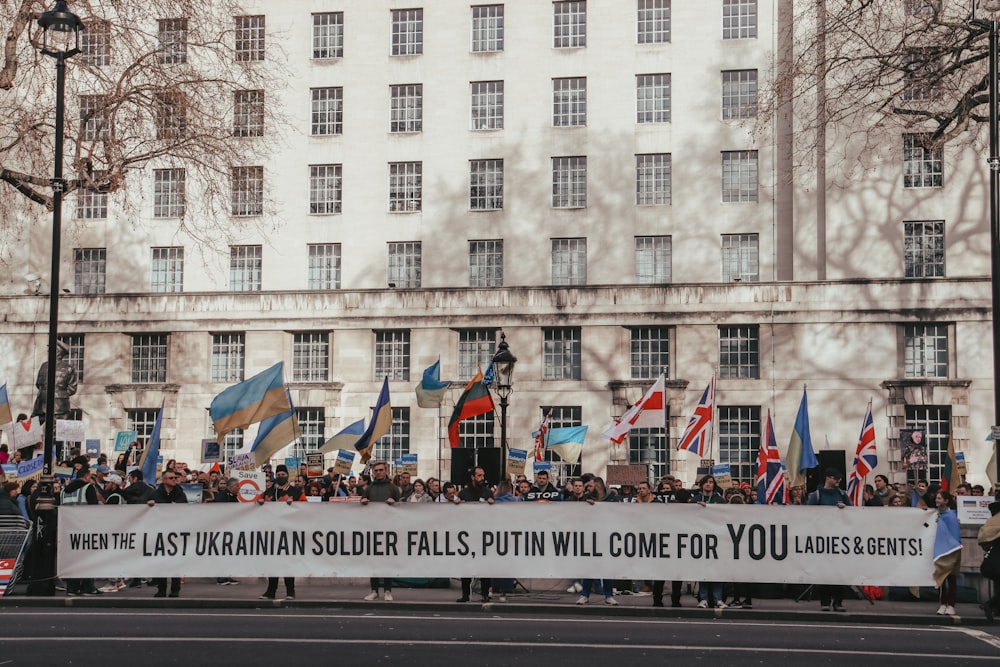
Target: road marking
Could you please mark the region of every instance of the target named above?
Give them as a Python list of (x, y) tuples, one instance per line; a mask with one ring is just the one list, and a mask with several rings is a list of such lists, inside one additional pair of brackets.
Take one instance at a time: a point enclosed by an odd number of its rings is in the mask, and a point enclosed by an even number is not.
[(21, 636), (4, 638), (4, 643), (77, 643), (81, 642), (152, 643), (217, 643), (231, 645), (234, 641), (243, 644), (305, 644), (338, 646), (347, 645), (448, 647), (453, 646), (517, 647), (522, 648), (588, 649), (620, 652), (624, 650), (659, 651), (681, 651), (722, 653), (733, 652), (737, 653), (814, 654), (818, 655), (863, 656), (869, 659), (877, 656), (929, 659), (954, 660), (958, 657), (968, 660), (996, 661), (996, 656), (948, 653), (943, 654), (925, 653), (880, 652), (871, 650), (815, 649), (780, 647), (769, 648), (734, 646), (677, 645), (673, 644), (620, 644), (612, 646), (605, 643), (555, 642), (469, 641), (437, 640), (420, 640), (304, 638), (189, 637), (131, 637), (125, 638), (117, 635), (104, 637), (55, 637), (49, 636), (29, 637)]
[(986, 643), (996, 648), (1000, 649), (1000, 637), (995, 636), (983, 631), (971, 628), (956, 627), (955, 630)]

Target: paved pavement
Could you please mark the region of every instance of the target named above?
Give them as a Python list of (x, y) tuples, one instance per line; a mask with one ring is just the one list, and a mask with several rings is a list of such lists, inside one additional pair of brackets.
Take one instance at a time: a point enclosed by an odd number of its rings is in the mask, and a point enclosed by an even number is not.
[(879, 600), (872, 604), (863, 599), (846, 599), (844, 613), (822, 612), (816, 599), (799, 602), (790, 598), (754, 600), (753, 609), (699, 609), (694, 597), (685, 592), (681, 608), (670, 608), (668, 584), (664, 608), (653, 608), (650, 594), (617, 595), (618, 606), (607, 606), (599, 593), (592, 594), (588, 605), (575, 605), (579, 595), (567, 593), (568, 580), (528, 579), (504, 600), (494, 594), (491, 604), (482, 604), (475, 593), (470, 603), (457, 603), (460, 592), (457, 580), (450, 580), (449, 588), (406, 588), (397, 584), (393, 591), (393, 601), (364, 601), (370, 589), (365, 579), (298, 579), (295, 600), (283, 599), (284, 585), (279, 583), (277, 600), (259, 600), (266, 587), (264, 579), (240, 579), (239, 585), (219, 585), (214, 580), (191, 579), (184, 582), (179, 598), (154, 598), (155, 588), (147, 585), (91, 597), (67, 597), (59, 590), (55, 597), (27, 597), (16, 594), (0, 599), (0, 607), (145, 608), (259, 608), (264, 607), (416, 609), (453, 612), (461, 608), (470, 613), (504, 614), (508, 613), (585, 614), (692, 618), (763, 619), (910, 625), (988, 625), (978, 603), (962, 602), (956, 606), (957, 615), (953, 617), (935, 615), (938, 603), (930, 601)]

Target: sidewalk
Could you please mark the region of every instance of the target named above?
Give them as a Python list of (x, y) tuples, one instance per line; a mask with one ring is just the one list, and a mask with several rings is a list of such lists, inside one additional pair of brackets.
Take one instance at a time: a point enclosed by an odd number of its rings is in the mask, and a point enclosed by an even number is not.
[(450, 580), (449, 588), (404, 588), (398, 584), (392, 591), (394, 600), (367, 602), (363, 598), (371, 591), (365, 579), (298, 579), (295, 600), (283, 600), (284, 586), (279, 579), (278, 600), (258, 600), (266, 587), (266, 580), (246, 578), (237, 585), (218, 585), (214, 580), (192, 579), (185, 581), (178, 598), (154, 598), (155, 588), (148, 585), (95, 596), (67, 597), (59, 590), (54, 597), (26, 597), (21, 593), (0, 599), (0, 609), (17, 607), (212, 609), (303, 608), (353, 609), (504, 614), (585, 614), (669, 618), (716, 618), (730, 620), (790, 620), (876, 624), (989, 626), (977, 603), (958, 603), (955, 617), (935, 615), (939, 604), (925, 601), (877, 601), (873, 604), (863, 599), (845, 599), (846, 613), (821, 612), (818, 600), (797, 602), (790, 598), (754, 600), (754, 609), (699, 609), (693, 596), (684, 594), (681, 608), (670, 608), (668, 584), (664, 608), (653, 608), (650, 594), (617, 595), (617, 607), (606, 605), (600, 593), (591, 594), (589, 605), (575, 605), (579, 595), (567, 593), (568, 580), (528, 579), (502, 602), (496, 594), (490, 604), (481, 603), (476, 593), (468, 603), (456, 603), (460, 593), (458, 580)]

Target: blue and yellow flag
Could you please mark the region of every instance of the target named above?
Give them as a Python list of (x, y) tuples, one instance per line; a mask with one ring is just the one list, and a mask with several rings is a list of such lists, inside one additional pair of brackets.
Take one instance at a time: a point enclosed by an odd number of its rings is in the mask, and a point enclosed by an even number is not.
[(263, 421), (269, 417), (287, 412), (292, 408), (283, 383), (283, 361), (279, 363), (245, 381), (228, 388), (215, 397), (211, 402), (210, 415), (220, 442), (224, 439), (226, 434), (237, 428), (245, 429), (251, 424)]
[(254, 456), (256, 466), (260, 466), (267, 462), (273, 454), (280, 450), (301, 436), (301, 432), (298, 424), (294, 406), (289, 391), (285, 389), (286, 397), (289, 408), (288, 410), (269, 417), (261, 422), (254, 442), (250, 449)]
[(389, 432), (392, 422), (392, 414), (388, 383), (388, 377), (386, 377), (372, 413), (371, 419), (366, 430), (355, 444), (355, 448), (361, 455), (361, 463), (366, 463), (371, 459), (373, 447), (376, 441)]
[(0, 425), (8, 424), (13, 422), (12, 412), (10, 406), (7, 390), (7, 385), (5, 384), (0, 387)]

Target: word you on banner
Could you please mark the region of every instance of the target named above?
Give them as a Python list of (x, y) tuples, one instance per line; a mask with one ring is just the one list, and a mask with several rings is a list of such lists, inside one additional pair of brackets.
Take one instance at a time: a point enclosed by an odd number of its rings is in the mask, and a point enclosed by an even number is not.
[(852, 508), (749, 506), (734, 512), (730, 506), (536, 503), (497, 504), (425, 504), (369, 505), (321, 503), (230, 504), (134, 506), (116, 508), (112, 523), (105, 508), (62, 507), (58, 529), (58, 572), (61, 577), (160, 576), (444, 577), (623, 578), (915, 586), (932, 584), (935, 525), (933, 511), (905, 508), (889, 512)]

